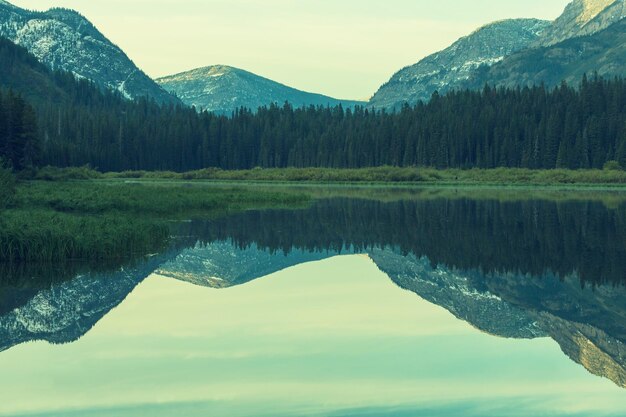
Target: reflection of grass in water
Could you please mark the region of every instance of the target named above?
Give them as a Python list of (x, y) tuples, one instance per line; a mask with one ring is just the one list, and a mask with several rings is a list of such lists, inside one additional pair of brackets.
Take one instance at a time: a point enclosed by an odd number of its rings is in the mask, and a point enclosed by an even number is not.
[(386, 185), (310, 184), (276, 183), (232, 182), (216, 183), (212, 182), (191, 182), (190, 185), (210, 188), (235, 187), (260, 191), (301, 194), (305, 194), (314, 199), (337, 198), (349, 198), (389, 202), (409, 200), (460, 199), (485, 200), (493, 200), (501, 202), (514, 202), (536, 200), (559, 202), (582, 202), (591, 201), (600, 202), (610, 209), (616, 209), (626, 201), (626, 190), (622, 191), (614, 188), (567, 188), (547, 186), (541, 187), (522, 187), (467, 185), (463, 186), (455, 185), (406, 185), (390, 184)]
[(163, 185), (109, 184), (90, 182), (23, 183), (19, 188), (13, 205), (2, 213), (0, 220), (0, 262), (47, 262), (77, 259), (112, 259), (125, 258), (162, 250), (169, 239), (170, 221), (198, 217), (210, 217), (229, 211), (256, 208), (298, 205), (307, 200), (302, 194), (286, 194), (237, 189), (203, 189), (176, 184)]

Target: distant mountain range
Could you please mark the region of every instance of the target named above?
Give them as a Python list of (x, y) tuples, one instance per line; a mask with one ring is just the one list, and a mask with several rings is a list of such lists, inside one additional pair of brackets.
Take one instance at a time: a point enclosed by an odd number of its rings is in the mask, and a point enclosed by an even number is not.
[(255, 244), (245, 248), (238, 247), (233, 241), (215, 241), (208, 244), (200, 245), (183, 250), (177, 257), (159, 268), (156, 273), (163, 276), (176, 279), (197, 285), (215, 288), (224, 288), (244, 284), (253, 280), (302, 263), (317, 261), (339, 255), (339, 251), (307, 251), (295, 249), (286, 254), (280, 253), (271, 253), (260, 248)]
[(368, 104), (377, 108), (397, 109), (403, 104), (429, 100), (435, 90), (441, 94), (454, 89), (477, 89), (486, 84), (513, 86), (544, 83), (548, 86), (556, 85), (563, 80), (574, 83), (579, 81), (584, 73), (597, 73), (605, 76), (624, 75), (626, 71), (625, 28), (626, 0), (575, 0), (566, 7), (562, 15), (552, 22), (534, 19), (513, 19), (487, 24), (443, 50), (399, 71), (373, 95), (369, 103), (339, 99), (298, 90), (241, 69), (221, 65), (201, 68), (153, 80), (141, 71), (120, 48), (113, 44), (84, 17), (73, 10), (56, 8), (43, 12), (25, 10), (0, 0), (0, 35), (24, 47), (42, 63), (51, 68), (71, 71), (76, 77), (90, 79), (102, 87), (118, 91), (126, 98), (151, 97), (160, 103), (179, 103), (222, 114), (228, 114), (240, 107), (254, 109), (274, 103), (281, 105), (287, 102), (296, 107), (341, 104), (345, 107)]
[(442, 93), (456, 89), (478, 89), (486, 84), (512, 86), (544, 83), (548, 86), (558, 85), (563, 79), (576, 84), (584, 74), (597, 72), (600, 76), (626, 75), (626, 56), (623, 44), (624, 28), (623, 19), (626, 15), (626, 0), (575, 0), (566, 7), (562, 15), (552, 22), (529, 19), (507, 20), (490, 24), (461, 39), (448, 48), (427, 57), (416, 64), (402, 69), (377, 91), (370, 101), (370, 105), (379, 108), (399, 108), (404, 102), (412, 105), (420, 101), (428, 101), (435, 91)]
[[(434, 266), (428, 258), (403, 253), (390, 247), (362, 249), (361, 253), (366, 253), (378, 267), (397, 285), (434, 304), (441, 306), (459, 319), (486, 333), (501, 337), (523, 339), (550, 337), (558, 343), (565, 354), (593, 374), (607, 378), (622, 387), (626, 387), (626, 314), (623, 303), (626, 298), (625, 287), (602, 286), (595, 288), (586, 288), (580, 285), (580, 278), (575, 275), (560, 277), (548, 272), (540, 276), (516, 273), (487, 273), (477, 270), (461, 270), (440, 265)], [(224, 288), (241, 285), (295, 265), (356, 252), (352, 251), (334, 251), (320, 252), (295, 249), (286, 254), (261, 249), (254, 244), (248, 248), (241, 248), (231, 242), (222, 241), (186, 250), (157, 270), (158, 274), (210, 288)]]
[(241, 69), (220, 65), (216, 65), (197, 69), (157, 79), (159, 84), (168, 91), (174, 94), (186, 104), (201, 109), (224, 114), (229, 114), (237, 108), (245, 107), (255, 110), (260, 107), (274, 103), (282, 106), (286, 101), (295, 107), (310, 106), (335, 106), (340, 104), (347, 107), (367, 104), (364, 102), (341, 100), (318, 94), (311, 93), (298, 90)]
[(275, 103), (282, 106), (286, 101), (295, 107), (310, 106), (335, 106), (341, 104), (348, 107), (367, 103), (355, 101), (337, 99), (318, 94), (301, 91), (240, 69), (226, 66), (210, 66), (162, 78), (155, 82), (136, 66), (120, 48), (112, 43), (83, 16), (73, 10), (56, 8), (43, 12), (25, 10), (0, 0), (0, 35), (25, 48), (42, 63), (53, 69), (60, 69), (71, 72), (77, 77), (91, 80), (101, 87), (118, 91), (126, 98), (133, 99), (146, 96), (154, 99), (159, 103), (186, 104), (200, 109), (222, 114), (229, 114), (236, 109), (242, 107), (253, 109)]

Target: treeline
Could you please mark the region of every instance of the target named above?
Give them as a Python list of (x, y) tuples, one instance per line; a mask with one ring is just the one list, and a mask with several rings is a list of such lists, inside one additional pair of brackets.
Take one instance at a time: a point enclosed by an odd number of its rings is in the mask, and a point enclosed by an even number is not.
[(289, 105), (261, 108), (255, 113), (246, 109), (237, 110), (230, 118), (178, 107), (160, 107), (146, 100), (112, 106), (106, 101), (82, 103), (65, 106), (54, 105), (43, 109), (41, 120), (45, 145), (44, 162), (51, 165), (66, 166), (89, 164), (105, 171), (136, 170), (165, 170), (184, 171), (209, 167), (228, 169), (244, 169), (256, 167), (319, 167), (352, 168), (378, 166), (425, 166), (441, 168), (497, 167), (550, 168), (602, 168), (607, 161), (616, 160), (626, 168), (626, 83), (622, 79), (606, 80), (584, 79), (578, 89), (563, 85), (553, 90), (541, 87), (518, 89), (496, 89), (487, 87), (481, 91), (453, 92), (441, 97), (435, 94), (429, 103), (404, 108), (397, 113), (386, 113), (367, 109), (311, 108), (294, 109)]
[(21, 170), (28, 167), (36, 166), (40, 161), (41, 152), (38, 133), (37, 120), (37, 116), (34, 109), (29, 105), (20, 97), (11, 92), (3, 93), (0, 89), (0, 162), (16, 170)]

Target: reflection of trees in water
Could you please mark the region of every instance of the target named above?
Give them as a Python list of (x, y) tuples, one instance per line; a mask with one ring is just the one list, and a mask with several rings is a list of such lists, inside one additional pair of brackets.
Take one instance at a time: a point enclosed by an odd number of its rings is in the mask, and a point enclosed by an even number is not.
[(244, 247), (253, 243), (272, 251), (290, 251), (293, 247), (310, 250), (339, 250), (350, 246), (362, 251), (372, 247), (393, 246), (404, 252), (427, 257), (435, 264), (443, 264), (461, 269), (480, 269), (487, 272), (506, 271), (537, 275), (550, 271), (562, 276), (577, 272), (583, 280), (597, 282), (623, 282), (626, 269), (626, 212), (623, 206), (617, 209), (610, 209), (598, 202), (561, 202), (539, 201), (505, 202), (469, 199), (384, 202), (360, 200), (335, 199), (320, 201), (308, 210), (280, 210), (247, 212), (209, 222), (195, 222), (184, 226), (203, 241), (232, 239), (239, 245)]

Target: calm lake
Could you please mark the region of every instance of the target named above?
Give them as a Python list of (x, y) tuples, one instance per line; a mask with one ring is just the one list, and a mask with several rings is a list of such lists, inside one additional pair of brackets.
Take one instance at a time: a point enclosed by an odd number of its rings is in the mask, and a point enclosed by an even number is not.
[(0, 269), (0, 416), (310, 416), (314, 417), (435, 416), (624, 416), (626, 400), (626, 195), (614, 193), (545, 193), (522, 195), (517, 192), (399, 190), (395, 192), (341, 193), (319, 189), (319, 198), (309, 208), (242, 212), (212, 220), (194, 220), (175, 227), (176, 237), (168, 251), (122, 265), (23, 266)]

